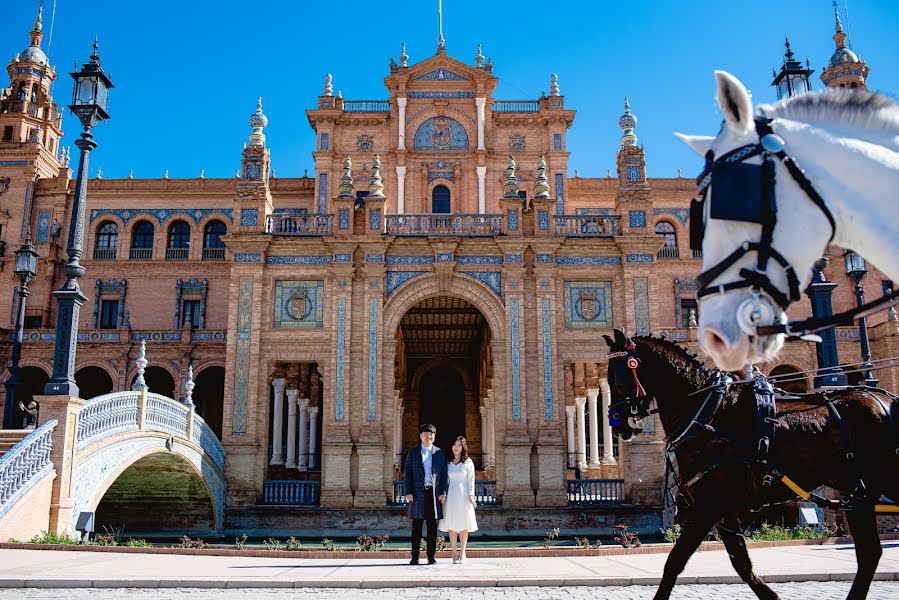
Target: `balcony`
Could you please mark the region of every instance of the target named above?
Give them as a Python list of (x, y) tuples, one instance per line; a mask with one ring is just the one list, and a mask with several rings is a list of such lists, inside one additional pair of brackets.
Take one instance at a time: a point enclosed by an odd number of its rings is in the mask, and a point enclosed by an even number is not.
[(538, 100), (522, 100), (520, 101), (495, 101), (492, 106), (492, 112), (497, 113), (528, 113), (539, 112), (540, 108)]
[(189, 248), (166, 248), (166, 260), (188, 260), (189, 256)]
[(266, 232), (276, 236), (318, 236), (333, 235), (334, 214), (307, 214), (305, 215), (271, 215), (267, 217)]
[(503, 216), (499, 214), (395, 214), (386, 216), (386, 234), (394, 236), (423, 237), (432, 236), (450, 236), (471, 237), (492, 236), (501, 235), (503, 226)]
[(611, 504), (624, 502), (623, 479), (574, 479), (566, 482), (568, 500), (569, 504), (582, 505)]
[(131, 260), (148, 260), (152, 259), (152, 248), (130, 248), (129, 259)]
[(225, 258), (225, 248), (203, 248), (202, 257), (203, 260), (216, 261), (223, 261)]
[(697, 259), (702, 259), (702, 251), (700, 250), (692, 250), (692, 258)]
[(665, 246), (658, 250), (657, 254), (657, 258), (662, 259), (679, 259), (679, 251), (677, 247)]
[(116, 248), (98, 248), (100, 247), (94, 249), (93, 260), (115, 260), (117, 252), (116, 253)]
[(554, 215), (554, 231), (556, 236), (567, 237), (589, 237), (593, 238), (612, 237), (620, 234), (620, 215)]
[(345, 100), (343, 103), (343, 108), (344, 112), (390, 112), (390, 103), (386, 100), (367, 100), (353, 101)]

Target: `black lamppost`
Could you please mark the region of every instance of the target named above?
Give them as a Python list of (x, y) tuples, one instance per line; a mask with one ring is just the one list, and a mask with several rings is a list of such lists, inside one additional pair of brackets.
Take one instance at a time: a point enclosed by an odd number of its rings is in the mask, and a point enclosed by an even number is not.
[[(848, 251), (845, 256), (846, 272), (856, 283), (855, 291), (857, 306), (861, 307), (864, 303), (864, 289), (861, 282), (867, 272), (865, 261), (861, 256), (852, 251)], [(880, 381), (872, 376), (873, 365), (870, 361), (871, 356), (865, 316), (858, 319), (860, 339), (863, 374), (862, 384), (875, 387)]]
[[(839, 366), (835, 329), (831, 327), (818, 333), (823, 340), (815, 345), (818, 365), (818, 371), (814, 379), (815, 388), (847, 385), (847, 378)], [(810, 299), (813, 318), (826, 318), (833, 316), (832, 305), (832, 291), (838, 285), (827, 280), (823, 272), (828, 264), (827, 259), (822, 258), (814, 265), (812, 281), (804, 292)]]
[(97, 124), (107, 119), (108, 91), (114, 86), (102, 70), (97, 53), (98, 43), (95, 39), (89, 63), (85, 64), (79, 72), (70, 74), (75, 81), (72, 104), (68, 107), (80, 120), (84, 128), (80, 139), (75, 142), (80, 151), (75, 192), (72, 207), (67, 249), (68, 259), (62, 270), (67, 279), (64, 285), (54, 293), (58, 307), (53, 374), (44, 389), (44, 394), (78, 396), (79, 391), (74, 378), (74, 370), (80, 309), (86, 299), (81, 292), (77, 281), (86, 271), (79, 263), (83, 250), (84, 224), (89, 154), (96, 146), (89, 131)]
[(779, 73), (775, 73), (775, 77), (771, 84), (776, 88), (778, 100), (795, 96), (811, 91), (810, 75), (815, 71), (808, 67), (808, 63), (803, 70), (801, 62), (795, 60), (788, 38), (785, 38), (785, 52), (783, 64)]
[(15, 269), (14, 273), (20, 281), (18, 307), (16, 318), (11, 365), (9, 369), (10, 375), (5, 383), (6, 395), (3, 418), (3, 429), (13, 429), (13, 417), (18, 400), (18, 391), (22, 383), (19, 366), (23, 333), (26, 300), (29, 295), (27, 285), (36, 275), (38, 254), (32, 245), (29, 234), (28, 240), (15, 252)]

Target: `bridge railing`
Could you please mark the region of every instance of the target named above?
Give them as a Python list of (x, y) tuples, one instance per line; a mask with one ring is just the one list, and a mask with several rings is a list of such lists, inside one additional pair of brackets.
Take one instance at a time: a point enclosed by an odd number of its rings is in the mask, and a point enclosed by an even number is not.
[(86, 402), (79, 413), (76, 437), (76, 450), (98, 437), (120, 432), (140, 429), (140, 392), (117, 392), (96, 397)]
[(0, 457), (0, 517), (16, 503), (20, 495), (26, 492), (32, 482), (36, 482), (55, 467), (50, 459), (52, 447), (52, 432), (59, 421), (50, 420), (26, 436)]

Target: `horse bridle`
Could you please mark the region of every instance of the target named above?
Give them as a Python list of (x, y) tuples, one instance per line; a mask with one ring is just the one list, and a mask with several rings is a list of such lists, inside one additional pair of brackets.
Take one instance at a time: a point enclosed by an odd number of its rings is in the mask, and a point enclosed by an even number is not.
[(613, 413), (623, 406), (628, 409), (628, 424), (632, 429), (638, 431), (643, 429), (642, 420), (654, 412), (650, 410), (651, 398), (640, 381), (637, 371), (640, 362), (636, 355), (636, 346), (632, 343), (628, 343), (625, 347), (625, 351), (611, 352), (606, 355), (609, 361), (623, 357), (627, 359), (627, 366), (630, 370), (634, 379), (636, 400), (628, 396), (623, 400), (609, 405), (609, 415), (611, 419)]
[[(790, 304), (800, 299), (799, 280), (794, 268), (785, 257), (772, 246), (773, 232), (777, 222), (775, 159), (780, 160), (803, 191), (822, 212), (831, 225), (830, 243), (835, 233), (836, 223), (833, 215), (793, 157), (786, 154), (783, 139), (772, 131), (772, 119), (756, 118), (754, 126), (760, 142), (737, 148), (716, 159), (711, 149), (706, 155), (706, 167), (696, 180), (700, 197), (692, 200), (690, 211), (690, 247), (701, 251), (705, 231), (704, 212), (709, 186), (714, 180), (726, 202), (712, 203), (709, 208), (710, 218), (758, 223), (763, 227), (759, 242), (745, 241), (727, 257), (695, 278), (699, 288), (697, 294), (699, 300), (714, 294), (723, 294), (736, 289), (750, 288), (753, 293), (752, 305), (743, 304), (738, 311), (738, 320), (745, 333), (752, 336), (760, 335), (758, 323), (761, 319), (760, 297), (762, 292), (785, 311)], [(750, 251), (758, 253), (755, 269), (743, 269), (739, 270), (740, 280), (714, 285), (711, 283)], [(768, 277), (768, 264), (772, 258), (785, 272), (789, 290), (780, 290)], [(761, 155), (761, 165), (744, 164), (747, 159)], [(746, 310), (750, 305), (752, 310), (747, 319)]]

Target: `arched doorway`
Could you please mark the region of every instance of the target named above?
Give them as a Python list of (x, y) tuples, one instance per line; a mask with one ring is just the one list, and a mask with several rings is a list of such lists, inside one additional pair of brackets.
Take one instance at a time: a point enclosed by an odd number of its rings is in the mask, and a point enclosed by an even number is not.
[(225, 371), (224, 367), (208, 367), (200, 372), (195, 379), (195, 386), (192, 399), (196, 407), (196, 411), (206, 422), (220, 440), (222, 433), (222, 422), (224, 395)]
[(181, 400), (175, 394), (175, 383), (173, 378), (167, 370), (161, 367), (151, 366), (146, 368), (144, 375), (145, 382), (148, 387), (148, 392), (162, 395), (177, 400)]
[[(22, 383), (18, 390), (18, 394), (16, 398), (16, 405), (13, 409), (13, 428), (21, 428), (23, 425), (23, 414), (17, 405), (20, 403), (26, 406), (33, 400), (35, 396), (44, 394), (44, 386), (49, 382), (49, 375), (41, 368), (32, 366), (20, 367), (20, 375)], [(43, 424), (43, 418), (38, 414), (38, 425)]]
[(87, 400), (114, 391), (112, 379), (105, 370), (97, 366), (88, 366), (78, 370), (75, 374), (75, 380), (79, 390), (79, 396), (83, 399)]
[(436, 367), (422, 377), (419, 393), (419, 422), (438, 425), (435, 443), (438, 447), (449, 450), (457, 436), (468, 436), (466, 432), (466, 423), (465, 388), (461, 377), (456, 370), (448, 367)]

